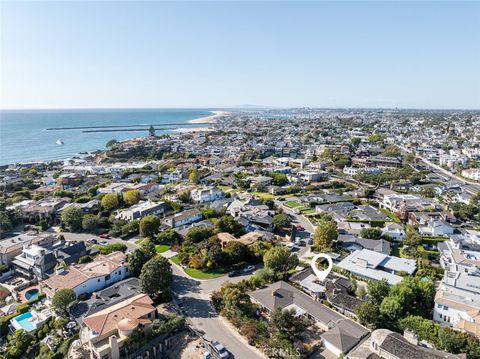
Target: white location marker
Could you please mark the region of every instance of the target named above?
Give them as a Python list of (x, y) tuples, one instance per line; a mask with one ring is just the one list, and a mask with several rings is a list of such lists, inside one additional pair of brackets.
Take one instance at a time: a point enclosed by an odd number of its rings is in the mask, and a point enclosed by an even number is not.
[[(328, 254), (322, 253), (321, 253), (314, 256), (311, 261), (311, 266), (313, 271), (319, 279), (323, 282), (326, 278), (332, 269), (333, 267), (333, 262), (331, 258)], [(325, 258), (328, 262), (328, 268), (324, 270), (321, 270), (318, 268), (316, 263), (319, 258)]]

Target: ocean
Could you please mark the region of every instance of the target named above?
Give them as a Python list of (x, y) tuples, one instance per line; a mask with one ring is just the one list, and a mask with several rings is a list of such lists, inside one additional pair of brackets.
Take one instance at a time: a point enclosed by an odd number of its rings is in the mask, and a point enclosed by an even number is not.
[[(81, 152), (87, 152), (104, 149), (107, 142), (112, 139), (121, 140), (141, 136), (147, 136), (149, 126), (154, 125), (157, 135), (165, 133), (172, 133), (176, 128), (195, 127), (206, 127), (208, 124), (190, 124), (189, 120), (205, 117), (212, 115), (211, 109), (121, 109), (115, 110), (110, 109), (106, 110), (0, 110), (0, 165), (28, 161), (64, 159), (74, 156)], [(59, 140), (63, 141), (63, 145), (56, 144)], [(106, 131), (110, 132), (84, 132), (87, 131)], [(146, 129), (139, 132), (139, 128)]]

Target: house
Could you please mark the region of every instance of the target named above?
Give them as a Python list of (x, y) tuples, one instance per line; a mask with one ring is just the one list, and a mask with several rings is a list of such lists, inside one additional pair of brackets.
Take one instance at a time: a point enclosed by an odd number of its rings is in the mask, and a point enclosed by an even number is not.
[(196, 203), (206, 203), (213, 202), (217, 200), (219, 200), (225, 197), (225, 194), (220, 190), (214, 187), (208, 187), (206, 188), (198, 188), (191, 191), (191, 199)]
[(260, 190), (266, 189), (269, 185), (271, 185), (273, 178), (266, 176), (253, 176), (246, 179), (250, 181), (250, 187), (253, 188)]
[(327, 350), (334, 354), (337, 357), (344, 355), (357, 345), (363, 338), (369, 334), (369, 330), (349, 319), (342, 319), (336, 322), (335, 326), (330, 329), (321, 335), (324, 344)]
[(318, 326), (324, 330), (328, 330), (329, 328), (333, 327), (336, 322), (344, 318), (344, 317), (319, 302), (316, 301), (300, 290), (283, 281), (278, 281), (265, 288), (255, 290), (249, 294), (252, 301), (260, 305), (264, 314), (267, 316), (275, 309), (279, 308), (283, 310), (286, 309), (294, 309), (298, 315), (304, 315), (315, 321)]
[(468, 332), (476, 336), (480, 336), (480, 272), (475, 273), (453, 272), (446, 271), (443, 279), (437, 291), (435, 298), (435, 304), (433, 312), (433, 318), (436, 322), (461, 330)]
[(138, 294), (134, 296), (89, 315), (83, 318), (83, 322), (81, 332), (82, 344), (86, 345), (89, 349), (91, 358), (114, 359), (125, 357), (127, 353), (124, 345), (129, 336), (138, 328), (142, 328), (145, 335), (151, 332), (152, 321), (157, 317), (157, 311), (150, 297), (145, 294)]
[(406, 238), (406, 234), (404, 229), (402, 225), (398, 223), (392, 222), (386, 222), (384, 227), (382, 229), (382, 235), (391, 237), (393, 239), (399, 241), (403, 240)]
[(454, 233), (454, 228), (443, 221), (441, 220), (437, 220), (431, 219), (425, 226), (419, 227), (419, 232), (424, 235), (435, 236), (441, 236), (450, 235)]
[(184, 176), (183, 172), (180, 170), (174, 170), (176, 171), (166, 173), (162, 176), (161, 183), (164, 184), (174, 183), (178, 182), (182, 180)]
[(343, 353), (347, 352), (357, 345), (369, 332), (367, 329), (316, 301), (300, 290), (283, 281), (278, 281), (265, 288), (256, 290), (248, 294), (252, 301), (260, 305), (264, 314), (268, 317), (274, 309), (292, 309), (296, 311), (297, 316), (305, 316), (313, 320), (321, 329), (325, 331), (322, 335), (323, 342), (328, 350), (338, 356)]
[(97, 193), (100, 194), (110, 194), (115, 193), (113, 194), (121, 195), (125, 189), (130, 189), (128, 188), (132, 185), (129, 183), (112, 183), (107, 186), (99, 188), (98, 187)]
[(86, 293), (91, 293), (97, 291), (126, 278), (129, 274), (128, 265), (125, 254), (121, 252), (114, 252), (107, 255), (98, 255), (93, 262), (82, 264), (77, 264), (64, 269), (63, 267), (57, 267), (56, 273), (41, 283), (44, 291), (47, 295), (50, 299), (57, 290), (68, 288), (73, 290), (77, 296)]
[(390, 254), (391, 248), (390, 243), (387, 241), (382, 239), (374, 240), (375, 239), (362, 238), (352, 235), (348, 235), (340, 234), (337, 239), (340, 245), (348, 251), (352, 252), (358, 250), (367, 249), (388, 255)]
[(250, 232), (237, 238), (231, 234), (226, 232), (222, 232), (217, 234), (217, 236), (221, 243), (221, 247), (224, 248), (230, 242), (238, 242), (248, 246), (264, 238), (263, 234), (260, 232)]
[(454, 235), (447, 241), (438, 243), (437, 247), (441, 255), (440, 258), (440, 264), (447, 271), (469, 273), (475, 273), (479, 271), (480, 265), (480, 243), (474, 237), (467, 235)]
[(198, 209), (191, 209), (179, 213), (171, 217), (165, 219), (163, 222), (172, 228), (176, 228), (194, 223), (200, 221), (203, 217), (201, 213)]
[(25, 245), (33, 245), (31, 244), (44, 245), (53, 244), (56, 238), (55, 235), (49, 234), (32, 235), (30, 234), (23, 233), (13, 237), (7, 238), (0, 241), (0, 264), (5, 264), (9, 265), (15, 257), (21, 254)]
[(326, 178), (328, 178), (328, 173), (324, 171), (302, 171), (297, 173), (300, 180), (306, 183), (318, 182)]
[(153, 215), (159, 215), (164, 214), (167, 208), (167, 204), (164, 202), (140, 201), (139, 203), (130, 207), (126, 210), (120, 212), (114, 217), (117, 219), (121, 219), (127, 221), (131, 221), (136, 219), (140, 219), (146, 216)]
[(12, 262), (12, 265), (16, 272), (28, 278), (35, 278), (39, 280), (45, 279), (47, 275), (52, 273), (55, 266), (60, 262), (69, 265), (78, 261), (79, 258), (87, 254), (87, 250), (84, 242), (69, 242), (61, 241), (48, 246), (39, 246), (35, 244), (25, 245), (20, 255), (16, 256)]
[(371, 359), (378, 358), (401, 359), (466, 359), (466, 354), (452, 354), (434, 349), (421, 344), (413, 333), (405, 331), (403, 337), (401, 334), (393, 332), (387, 329), (377, 329), (371, 333), (371, 336), (367, 338), (346, 356), (347, 359)]
[(404, 273), (407, 275), (411, 275), (415, 273), (416, 269), (416, 260), (405, 259), (387, 255), (382, 253), (375, 252), (367, 249), (361, 249), (363, 250), (353, 252), (339, 263), (336, 265), (341, 269), (368, 280), (380, 280), (385, 279), (391, 286), (398, 283), (403, 279), (399, 274)]

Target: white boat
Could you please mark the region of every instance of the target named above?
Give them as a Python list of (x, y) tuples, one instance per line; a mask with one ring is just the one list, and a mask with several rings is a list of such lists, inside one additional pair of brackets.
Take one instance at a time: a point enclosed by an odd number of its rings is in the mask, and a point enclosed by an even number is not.
[(56, 142), (57, 145), (64, 145), (64, 141), (62, 139), (58, 139)]

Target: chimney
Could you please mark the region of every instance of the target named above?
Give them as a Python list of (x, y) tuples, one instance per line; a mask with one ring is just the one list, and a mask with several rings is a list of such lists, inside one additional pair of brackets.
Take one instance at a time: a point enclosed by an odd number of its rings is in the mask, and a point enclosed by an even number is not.
[(120, 358), (119, 349), (118, 343), (116, 335), (112, 335), (109, 339), (109, 343), (111, 354), (111, 358), (114, 359), (118, 359)]
[(272, 290), (271, 293), (271, 294), (273, 297), (276, 296), (276, 290)]

